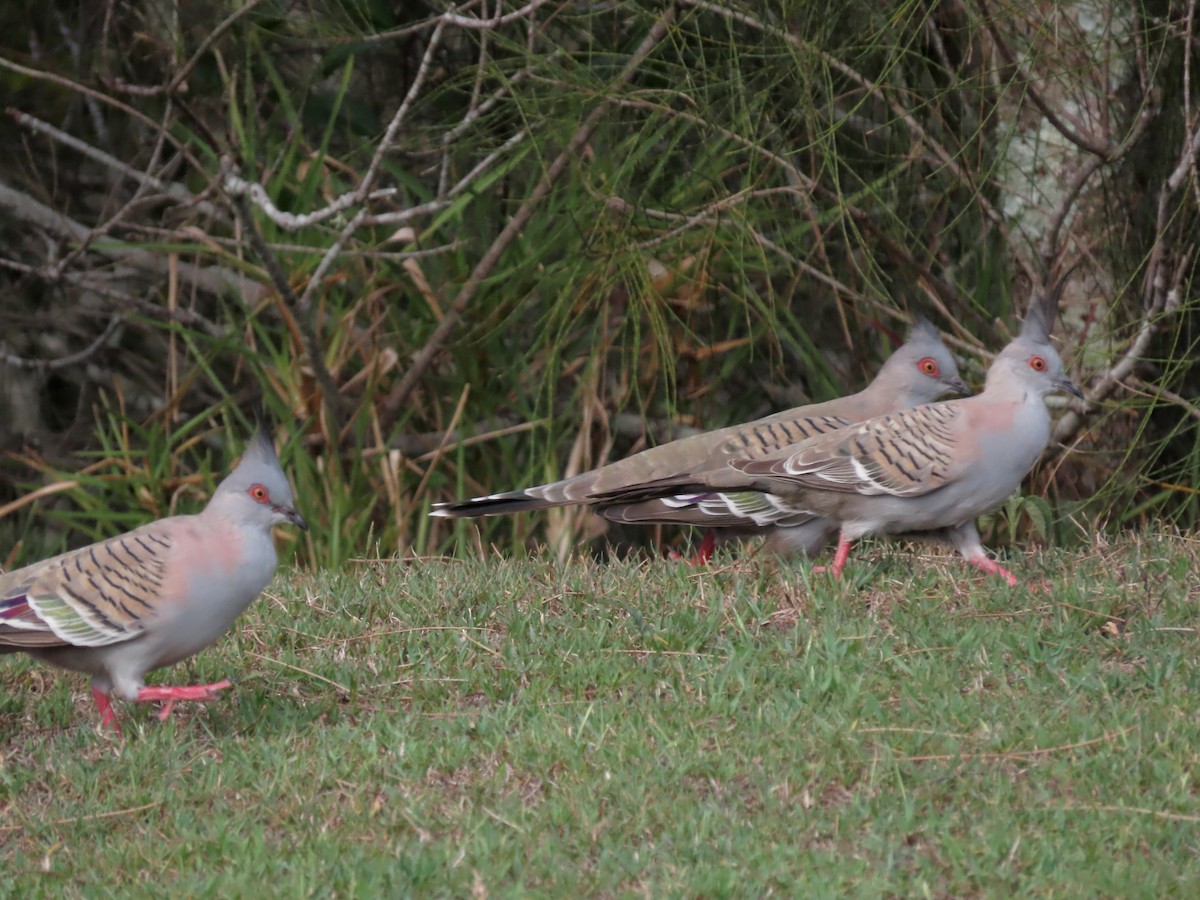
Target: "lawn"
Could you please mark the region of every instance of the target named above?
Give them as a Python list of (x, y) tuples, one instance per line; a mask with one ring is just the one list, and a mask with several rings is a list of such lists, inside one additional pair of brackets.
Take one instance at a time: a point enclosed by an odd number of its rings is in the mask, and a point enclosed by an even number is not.
[(232, 634), (188, 664), (151, 676), (155, 683), (235, 679), (235, 688), (207, 706), (188, 705), (166, 723), (123, 703), (124, 738), (101, 733), (83, 676), (53, 671), (15, 656), (0, 659), (0, 837), (3, 895), (242, 896), (807, 896), (1194, 895), (1200, 883), (1200, 806), (1194, 779), (1200, 747), (1200, 672), (1197, 649), (1200, 541), (1148, 534), (1077, 552), (1055, 550), (1011, 555), (1009, 567), (1040, 589), (1011, 589), (939, 553), (903, 545), (867, 544), (840, 585), (798, 563), (726, 553), (705, 569), (665, 560), (605, 563), (535, 559), (364, 561), (341, 573), (283, 572)]

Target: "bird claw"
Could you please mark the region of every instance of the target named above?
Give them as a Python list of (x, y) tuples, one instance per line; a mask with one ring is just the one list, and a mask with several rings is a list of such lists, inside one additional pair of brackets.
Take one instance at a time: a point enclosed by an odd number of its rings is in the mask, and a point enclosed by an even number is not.
[(1010, 587), (1015, 587), (1019, 584), (1019, 580), (1011, 573), (994, 561), (985, 556), (968, 558), (968, 561), (971, 565), (989, 574), (994, 574), (1004, 578)]
[(827, 573), (834, 579), (841, 579), (843, 569), (848, 559), (850, 548), (850, 540), (840, 537), (832, 562), (829, 566), (815, 566), (811, 568), (811, 573)]
[(842, 576), (842, 568), (835, 566), (818, 565), (811, 568), (811, 573), (816, 574), (828, 573), (833, 579), (840, 579)]
[(162, 701), (162, 705), (156, 715), (161, 720), (167, 720), (177, 701), (204, 701), (216, 699), (218, 692), (232, 686), (232, 682), (227, 679), (214, 683), (202, 685), (147, 687), (139, 688), (137, 700), (141, 702), (149, 702)]

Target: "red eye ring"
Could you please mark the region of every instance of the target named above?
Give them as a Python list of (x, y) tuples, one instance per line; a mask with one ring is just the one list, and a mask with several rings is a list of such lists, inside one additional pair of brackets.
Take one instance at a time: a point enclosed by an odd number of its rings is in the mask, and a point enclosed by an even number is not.
[(935, 359), (931, 357), (925, 357), (920, 360), (917, 365), (921, 372), (932, 377), (936, 377), (940, 375), (940, 367)]
[(1045, 371), (1048, 367), (1046, 359), (1039, 355), (1034, 355), (1029, 359), (1028, 364), (1034, 371), (1041, 372)]
[(254, 484), (248, 489), (248, 493), (251, 498), (257, 502), (262, 504), (266, 504), (270, 502), (270, 497), (269, 492), (262, 484)]

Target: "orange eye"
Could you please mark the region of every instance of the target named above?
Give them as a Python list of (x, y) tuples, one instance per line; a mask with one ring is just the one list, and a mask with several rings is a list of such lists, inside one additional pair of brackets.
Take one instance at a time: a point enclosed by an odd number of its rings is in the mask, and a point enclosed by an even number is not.
[(940, 375), (940, 368), (936, 360), (930, 357), (925, 357), (918, 362), (918, 367), (920, 371), (929, 376), (936, 377)]
[(268, 490), (260, 484), (253, 484), (248, 491), (249, 495), (257, 502), (264, 504), (270, 502), (270, 496)]
[(1036, 371), (1041, 372), (1045, 371), (1047, 368), (1047, 363), (1044, 357), (1037, 355), (1030, 357), (1028, 362), (1031, 368)]

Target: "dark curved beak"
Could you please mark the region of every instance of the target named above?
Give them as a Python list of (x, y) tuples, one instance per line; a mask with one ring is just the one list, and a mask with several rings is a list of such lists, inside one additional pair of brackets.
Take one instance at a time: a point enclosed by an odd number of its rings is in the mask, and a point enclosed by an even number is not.
[(289, 522), (306, 531), (309, 530), (308, 524), (298, 511), (291, 507), (283, 506), (274, 506), (272, 510), (285, 518)]
[(1084, 395), (1080, 388), (1068, 378), (1064, 377), (1056, 381), (1056, 386), (1062, 390), (1072, 394), (1081, 399), (1085, 399)]
[(961, 378), (955, 378), (947, 383), (947, 388), (958, 395), (963, 396), (971, 396), (972, 392)]

